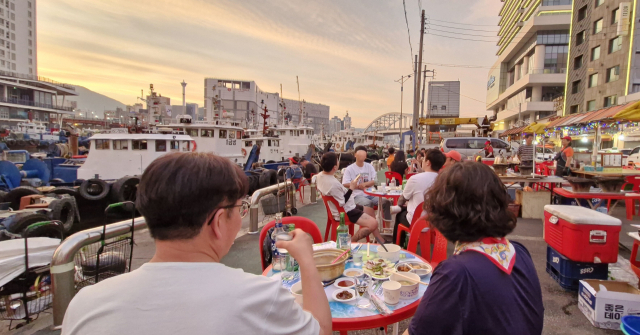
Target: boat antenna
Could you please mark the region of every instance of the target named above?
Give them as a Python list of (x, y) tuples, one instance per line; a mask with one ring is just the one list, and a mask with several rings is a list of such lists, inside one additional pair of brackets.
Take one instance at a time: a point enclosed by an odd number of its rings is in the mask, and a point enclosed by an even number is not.
[(300, 125), (303, 125), (303, 108), (301, 100), (299, 82), (299, 80), (298, 76), (296, 76), (297, 86), (299, 98), (299, 111), (300, 121)]
[(286, 105), (284, 100), (282, 88), (282, 84), (280, 84), (280, 88), (281, 92), (280, 97), (280, 103), (282, 120), (282, 124), (283, 126), (285, 125), (286, 111)]

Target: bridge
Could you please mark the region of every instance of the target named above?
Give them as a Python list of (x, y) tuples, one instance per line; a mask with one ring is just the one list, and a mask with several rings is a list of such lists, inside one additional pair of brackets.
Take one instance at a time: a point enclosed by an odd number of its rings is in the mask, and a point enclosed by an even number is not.
[(388, 113), (382, 115), (378, 117), (369, 124), (364, 130), (364, 134), (372, 133), (376, 132), (377, 134), (384, 135), (388, 135), (399, 134), (400, 130), (400, 120), (402, 120), (402, 131), (404, 132), (408, 131), (412, 123), (412, 113), (403, 113), (401, 118), (400, 113)]

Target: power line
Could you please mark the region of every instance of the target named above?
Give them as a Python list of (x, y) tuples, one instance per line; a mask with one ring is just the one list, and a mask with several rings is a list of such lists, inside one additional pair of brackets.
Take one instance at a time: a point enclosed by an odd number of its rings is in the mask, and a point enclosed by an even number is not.
[(448, 38), (460, 40), (474, 41), (478, 42), (482, 42), (497, 43), (497, 41), (478, 40), (474, 39), (459, 38), (442, 35), (435, 34), (429, 33), (425, 33), (427, 34), (435, 36), (443, 37)]
[(409, 29), (407, 16), (405, 0), (403, 0), (403, 5), (405, 20), (407, 28), (408, 34), (409, 43), (411, 52), (411, 55), (410, 55), (412, 66), (413, 64), (413, 58), (412, 60), (413, 55), (412, 46), (410, 38), (410, 31)]
[(469, 34), (457, 32), (453, 32), (445, 30), (442, 30), (430, 28), (427, 30), (432, 31), (437, 31), (442, 32), (455, 34), (462, 35), (473, 36), (484, 37), (495, 38), (496, 36), (479, 35), (477, 34)]
[(495, 24), (493, 25), (475, 24), (459, 23), (458, 22), (446, 21), (441, 20), (429, 19), (429, 20), (438, 22), (442, 22), (446, 23), (462, 25), (471, 26), (490, 26), (494, 27), (496, 26)]
[(427, 24), (435, 26), (453, 29), (464, 30), (474, 31), (489, 32), (498, 33), (498, 30), (487, 30), (475, 29), (463, 28), (448, 26), (435, 24), (431, 23), (427, 23)]

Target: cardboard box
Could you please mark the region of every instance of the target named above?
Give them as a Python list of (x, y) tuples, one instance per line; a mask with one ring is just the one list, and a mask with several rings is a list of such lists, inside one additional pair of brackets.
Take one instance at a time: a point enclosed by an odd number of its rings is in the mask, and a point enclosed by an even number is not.
[(522, 190), (516, 190), (516, 203), (522, 204), (522, 218), (540, 219), (544, 219), (544, 206), (550, 203), (551, 197), (551, 193), (548, 191), (536, 191), (526, 192)]
[(594, 326), (599, 328), (620, 330), (621, 317), (628, 315), (640, 315), (640, 291), (626, 282), (587, 279), (580, 281), (579, 288), (579, 296), (578, 307)]

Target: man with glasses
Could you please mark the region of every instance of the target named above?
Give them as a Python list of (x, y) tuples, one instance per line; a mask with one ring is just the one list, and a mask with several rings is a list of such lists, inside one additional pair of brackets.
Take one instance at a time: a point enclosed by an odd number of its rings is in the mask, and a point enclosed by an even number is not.
[(137, 194), (137, 209), (143, 214), (155, 243), (156, 251), (152, 259), (134, 271), (102, 281), (95, 285), (83, 288), (71, 302), (64, 317), (62, 334), (218, 334), (331, 334), (331, 312), (313, 258), (312, 239), (299, 229), (292, 232), (293, 240), (276, 242), (278, 247), (287, 249), (289, 253), (299, 264), (304, 300), (302, 308), (294, 302), (294, 298), (278, 281), (225, 266), (219, 262), (229, 251), (242, 225), (240, 210), (248, 188), (248, 181), (243, 172), (228, 159), (209, 153), (171, 153), (154, 160), (142, 175)]

